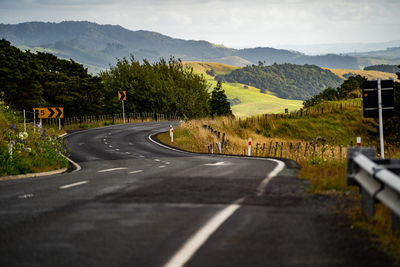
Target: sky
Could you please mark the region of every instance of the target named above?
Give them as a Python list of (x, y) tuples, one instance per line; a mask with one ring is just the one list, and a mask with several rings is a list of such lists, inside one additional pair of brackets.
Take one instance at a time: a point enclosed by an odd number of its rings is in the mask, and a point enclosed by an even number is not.
[(278, 47), (288, 45), (301, 45), (334, 43), (381, 42), (392, 40), (400, 40), (400, 0), (184, 0), (27, 0), (0, 0), (0, 23), (11, 24), (32, 21), (59, 22), (68, 20), (81, 21), (89, 21), (101, 24), (119, 25), (130, 30), (144, 30), (153, 31), (176, 38), (195, 40), (206, 40), (213, 43), (235, 48), (266, 46)]

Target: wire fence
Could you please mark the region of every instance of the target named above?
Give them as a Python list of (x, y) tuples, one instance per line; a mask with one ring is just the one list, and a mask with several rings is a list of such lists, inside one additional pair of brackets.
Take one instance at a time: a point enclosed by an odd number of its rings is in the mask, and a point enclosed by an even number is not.
[[(122, 113), (113, 114), (84, 116), (79, 116), (60, 118), (47, 118), (39, 119), (38, 112), (32, 111), (19, 111), (14, 113), (18, 116), (21, 123), (25, 121), (27, 123), (34, 123), (39, 124), (41, 119), (42, 124), (48, 126), (75, 127), (82, 127), (87, 126), (93, 124), (99, 124), (103, 125), (116, 124), (124, 123), (124, 117)], [(162, 121), (171, 121), (182, 120), (179, 116), (172, 114), (146, 113), (144, 112), (142, 113), (125, 113), (125, 122), (128, 123), (139, 122)]]

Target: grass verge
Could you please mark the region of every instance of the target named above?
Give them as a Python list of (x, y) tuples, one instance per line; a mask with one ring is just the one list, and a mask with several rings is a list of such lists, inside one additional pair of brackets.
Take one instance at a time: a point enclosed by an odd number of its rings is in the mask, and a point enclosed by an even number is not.
[(21, 119), (17, 116), (15, 112), (11, 110), (1, 102), (0, 105), (0, 127), (2, 130), (0, 133), (0, 176), (14, 175), (21, 174), (43, 172), (55, 170), (68, 167), (69, 161), (61, 155), (68, 155), (64, 140), (58, 137), (63, 131), (59, 131), (54, 129), (40, 129), (35, 127), (31, 124), (28, 124), (25, 131), (23, 123), (20, 123)]

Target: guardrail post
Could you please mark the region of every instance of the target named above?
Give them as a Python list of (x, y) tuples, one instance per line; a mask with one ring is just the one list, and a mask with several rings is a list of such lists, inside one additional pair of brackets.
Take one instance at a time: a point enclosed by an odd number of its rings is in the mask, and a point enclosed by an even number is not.
[(393, 212), (391, 212), (391, 227), (393, 232), (400, 232), (400, 216), (397, 215)]
[(366, 156), (371, 159), (375, 159), (376, 157), (376, 148), (374, 147), (355, 147), (351, 146), (353, 147), (347, 147), (347, 170), (346, 181), (348, 186), (354, 185), (358, 185), (356, 181), (354, 179), (354, 175), (356, 174), (357, 170), (357, 166), (353, 163), (352, 159), (355, 155), (356, 153), (360, 153)]
[(362, 200), (361, 199), (362, 205), (362, 214), (367, 217), (370, 218), (374, 216), (375, 214), (375, 208), (376, 200), (363, 188), (361, 188), (361, 192)]

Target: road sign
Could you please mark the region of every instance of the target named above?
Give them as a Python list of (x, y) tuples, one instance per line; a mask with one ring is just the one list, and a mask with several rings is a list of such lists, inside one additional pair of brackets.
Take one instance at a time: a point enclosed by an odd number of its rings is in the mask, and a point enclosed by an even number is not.
[(127, 99), (126, 91), (118, 91), (118, 97), (119, 101), (126, 101)]
[(64, 116), (63, 107), (51, 107), (49, 108), (35, 108), (33, 109), (38, 111), (38, 118), (64, 118)]
[[(362, 84), (363, 94), (363, 113), (364, 117), (369, 118), (379, 118), (378, 103), (378, 81), (373, 80), (371, 81), (367, 81)], [(382, 80), (381, 83), (382, 112), (383, 117), (387, 117), (394, 114), (394, 95), (393, 88), (394, 84), (393, 80)]]

